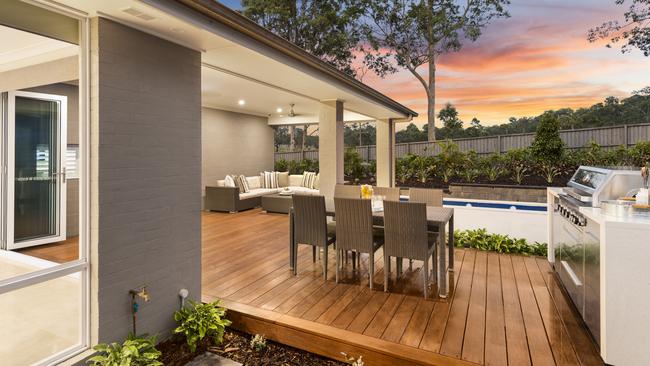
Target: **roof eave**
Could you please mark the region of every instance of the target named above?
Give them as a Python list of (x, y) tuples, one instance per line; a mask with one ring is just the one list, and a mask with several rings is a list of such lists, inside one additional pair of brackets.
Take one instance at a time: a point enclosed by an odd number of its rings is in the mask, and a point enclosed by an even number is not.
[(279, 52), (321, 72), (356, 91), (394, 111), (402, 114), (406, 117), (417, 117), (417, 113), (385, 95), (337, 69), (292, 43), (260, 26), (256, 23), (228, 7), (213, 0), (175, 0), (175, 1), (204, 15)]

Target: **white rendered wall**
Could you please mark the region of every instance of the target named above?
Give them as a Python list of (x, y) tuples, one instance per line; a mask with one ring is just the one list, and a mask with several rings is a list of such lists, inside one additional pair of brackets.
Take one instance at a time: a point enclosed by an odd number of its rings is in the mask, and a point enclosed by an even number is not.
[(460, 230), (477, 229), (484, 228), (490, 233), (495, 233), (508, 235), (513, 238), (523, 238), (532, 243), (537, 242), (547, 242), (547, 213), (542, 211), (531, 211), (474, 207), (446, 206), (454, 209), (454, 225), (455, 229)]

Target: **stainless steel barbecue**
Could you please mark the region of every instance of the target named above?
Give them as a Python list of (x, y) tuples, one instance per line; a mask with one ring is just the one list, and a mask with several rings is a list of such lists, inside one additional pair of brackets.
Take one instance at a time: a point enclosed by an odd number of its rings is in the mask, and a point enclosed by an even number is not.
[(639, 171), (630, 169), (615, 169), (581, 166), (574, 174), (568, 185), (554, 200), (551, 213), (552, 246), (554, 253), (554, 269), (596, 341), (600, 342), (600, 232), (598, 223), (591, 220), (580, 212), (580, 207), (600, 207), (601, 202), (616, 199), (623, 196), (632, 189), (640, 186), (641, 182)]

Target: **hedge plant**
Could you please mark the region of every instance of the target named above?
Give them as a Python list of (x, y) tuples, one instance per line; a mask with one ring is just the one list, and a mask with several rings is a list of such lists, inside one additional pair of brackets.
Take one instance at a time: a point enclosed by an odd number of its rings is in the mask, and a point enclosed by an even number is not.
[(489, 234), (486, 229), (477, 229), (475, 230), (467, 230), (461, 231), (457, 229), (454, 233), (455, 247), (460, 247), (471, 248), (486, 251), (492, 251), (500, 253), (507, 253), (540, 256), (547, 256), (547, 243), (528, 243), (526, 239), (516, 239), (512, 238), (507, 235), (497, 234)]
[(206, 337), (212, 338), (215, 345), (222, 343), (225, 328), (231, 324), (231, 321), (225, 319), (226, 309), (219, 306), (219, 301), (208, 303), (199, 303), (190, 301), (190, 305), (182, 308), (181, 310), (175, 312), (174, 319), (178, 323), (178, 327), (173, 332), (185, 336), (186, 341), (192, 352), (195, 352), (198, 343)]
[(99, 344), (93, 348), (98, 354), (90, 358), (87, 363), (93, 366), (162, 366), (163, 364), (158, 360), (162, 353), (156, 349), (156, 336), (149, 337), (145, 336), (139, 337), (130, 334), (123, 343)]

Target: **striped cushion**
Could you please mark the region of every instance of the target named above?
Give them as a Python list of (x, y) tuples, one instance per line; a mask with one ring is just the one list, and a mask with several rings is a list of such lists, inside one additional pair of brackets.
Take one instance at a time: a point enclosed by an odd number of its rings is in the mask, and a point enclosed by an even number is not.
[(235, 177), (235, 183), (236, 185), (239, 189), (239, 193), (247, 193), (250, 191), (248, 183), (245, 176), (244, 175), (240, 175)]
[(307, 188), (314, 189), (314, 186), (316, 178), (316, 173), (314, 172), (304, 172), (302, 181), (301, 186)]
[(272, 189), (279, 188), (278, 179), (279, 173), (274, 171), (275, 172), (269, 172), (265, 171), (260, 173), (261, 185), (262, 188), (268, 188)]

